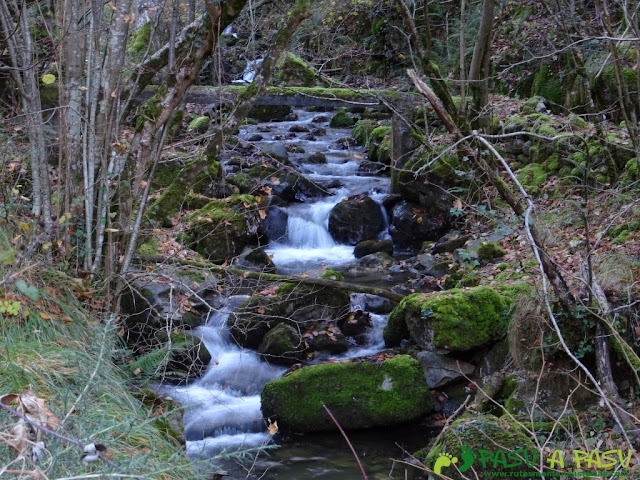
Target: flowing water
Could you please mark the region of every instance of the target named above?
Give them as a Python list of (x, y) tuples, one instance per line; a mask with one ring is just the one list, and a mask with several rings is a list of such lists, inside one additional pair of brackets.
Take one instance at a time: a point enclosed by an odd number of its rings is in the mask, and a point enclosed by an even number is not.
[[(211, 353), (212, 360), (203, 377), (186, 387), (162, 387), (162, 393), (172, 397), (184, 406), (184, 422), (188, 456), (194, 459), (205, 459), (213, 457), (221, 452), (239, 448), (245, 449), (267, 444), (269, 437), (260, 408), (260, 391), (266, 382), (283, 374), (285, 369), (264, 362), (257, 353), (236, 346), (225, 327), (230, 312), (249, 297), (235, 296), (228, 299), (226, 305), (208, 319), (207, 323), (195, 331)], [(283, 208), (287, 215), (286, 236), (270, 244), (267, 249), (280, 273), (295, 273), (327, 267), (339, 267), (355, 260), (352, 246), (337, 244), (328, 232), (329, 213), (335, 204), (352, 195), (365, 193), (380, 203), (389, 190), (389, 179), (359, 174), (359, 165), (363, 155), (362, 147), (341, 148), (339, 139), (350, 136), (350, 129), (328, 129), (328, 120), (318, 121), (318, 113), (296, 111), (299, 120), (261, 124), (262, 131), (266, 125), (270, 130), (257, 145), (273, 142), (272, 137), (286, 137), (292, 124), (326, 128), (327, 133), (316, 140), (305, 140), (302, 133), (283, 142), (300, 147), (306, 152), (289, 157), (296, 169), (313, 181), (325, 187), (332, 195)], [(356, 463), (342, 438), (335, 434), (304, 436), (287, 443), (280, 449), (266, 451), (253, 465), (254, 471), (250, 474), (232, 463), (222, 464), (231, 474), (229, 478), (298, 479), (303, 477), (317, 479), (352, 479), (362, 478)], [(402, 449), (390, 439), (402, 438), (404, 434), (392, 435), (388, 430), (374, 435), (370, 432), (355, 433), (351, 437), (370, 472), (374, 470), (373, 478), (404, 478), (403, 468), (397, 468), (395, 476), (387, 476), (393, 465), (388, 456), (403, 457)], [(371, 314), (372, 322), (365, 345), (354, 347), (337, 359), (375, 354), (383, 349), (382, 331), (387, 316)], [(312, 153), (324, 153), (328, 163), (318, 165), (305, 161)], [(257, 126), (242, 127), (240, 136), (246, 138), (257, 133)], [(362, 295), (352, 294), (352, 309), (358, 309), (364, 302)], [(427, 444), (423, 438), (413, 446)]]

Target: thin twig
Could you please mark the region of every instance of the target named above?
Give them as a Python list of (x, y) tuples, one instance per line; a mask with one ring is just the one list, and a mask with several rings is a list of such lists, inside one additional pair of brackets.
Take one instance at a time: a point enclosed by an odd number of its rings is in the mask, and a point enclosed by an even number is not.
[(368, 480), (367, 475), (359, 458), (353, 446), (348, 437), (332, 413), (326, 405), (323, 402), (322, 405), (323, 407), (337, 427), (341, 433), (348, 445), (352, 452), (361, 471), (364, 480)]

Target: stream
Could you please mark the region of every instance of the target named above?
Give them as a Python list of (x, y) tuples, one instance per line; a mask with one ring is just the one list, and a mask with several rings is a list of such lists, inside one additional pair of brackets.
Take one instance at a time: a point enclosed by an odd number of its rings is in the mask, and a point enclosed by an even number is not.
[[(226, 479), (256, 478), (269, 479), (361, 479), (362, 475), (345, 441), (338, 433), (307, 435), (287, 439), (279, 448), (268, 449), (253, 462), (254, 455), (249, 455), (248, 465), (219, 459), (216, 455), (238, 449), (247, 449), (269, 444), (270, 439), (260, 408), (260, 392), (265, 383), (282, 375), (287, 369), (264, 362), (256, 352), (239, 347), (230, 336), (226, 324), (229, 314), (249, 297), (240, 295), (228, 298), (225, 305), (209, 317), (205, 325), (194, 331), (204, 342), (212, 357), (204, 376), (188, 386), (176, 387), (164, 385), (160, 391), (184, 405), (184, 423), (187, 455), (194, 460), (203, 460), (204, 468), (215, 466), (228, 472)], [(243, 126), (239, 136), (245, 140), (261, 132), (263, 140), (251, 142), (260, 148), (278, 140), (305, 152), (289, 154), (291, 163), (299, 172), (328, 190), (333, 195), (280, 208), (286, 213), (286, 235), (270, 243), (265, 250), (271, 256), (280, 274), (292, 274), (329, 268), (339, 268), (355, 261), (353, 246), (335, 243), (328, 231), (329, 214), (333, 206), (352, 195), (366, 194), (380, 204), (389, 191), (390, 179), (359, 172), (360, 161), (365, 155), (362, 147), (341, 148), (339, 139), (351, 136), (351, 129), (327, 127), (332, 113), (322, 114), (295, 109), (298, 120)], [(403, 447), (410, 453), (429, 442), (424, 433), (405, 428), (357, 432), (349, 435), (370, 478), (405, 478), (404, 467), (395, 467), (390, 458), (404, 458)], [(349, 358), (374, 354), (384, 349), (382, 331), (386, 323), (386, 315), (372, 314), (366, 342), (333, 359)], [(326, 129), (326, 134), (309, 140), (300, 132), (293, 139), (289, 130), (293, 125)], [(323, 153), (328, 161), (324, 164), (308, 163), (307, 158), (314, 153)], [(365, 304), (363, 294), (351, 294), (352, 311)], [(378, 238), (388, 238), (387, 225)]]

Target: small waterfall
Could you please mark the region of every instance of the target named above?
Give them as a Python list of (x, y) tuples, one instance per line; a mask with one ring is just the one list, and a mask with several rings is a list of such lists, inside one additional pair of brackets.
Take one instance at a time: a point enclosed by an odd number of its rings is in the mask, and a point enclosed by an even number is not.
[(229, 335), (226, 324), (229, 315), (232, 310), (250, 297), (246, 296), (235, 296), (230, 298), (225, 306), (209, 318), (206, 325), (198, 328), (194, 333), (202, 339), (211, 355), (212, 359), (203, 377), (190, 385), (181, 387), (163, 386), (159, 389), (161, 394), (170, 396), (183, 405), (185, 409), (183, 420), (188, 454), (193, 457), (204, 457), (223, 447), (249, 447), (259, 445), (269, 437), (265, 431), (260, 406), (260, 392), (265, 383), (279, 376), (284, 372), (283, 368), (274, 366), (262, 361), (258, 354), (252, 351), (240, 348)]
[(261, 59), (252, 60), (248, 61), (244, 71), (242, 79), (235, 80), (231, 83), (242, 84), (252, 83), (255, 77), (258, 68), (264, 59), (260, 58)]

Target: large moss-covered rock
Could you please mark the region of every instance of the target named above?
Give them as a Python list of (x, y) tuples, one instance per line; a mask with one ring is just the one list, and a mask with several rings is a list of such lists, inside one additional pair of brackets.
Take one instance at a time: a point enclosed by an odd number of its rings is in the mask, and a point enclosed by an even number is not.
[(412, 420), (428, 412), (432, 405), (431, 395), (425, 384), (422, 369), (415, 359), (404, 355), (391, 358), (381, 363), (362, 361), (324, 364), (301, 368), (291, 375), (266, 383), (261, 395), (263, 415), (277, 421), (282, 431), (305, 432), (336, 430), (336, 426), (323, 408), (323, 404), (327, 406), (341, 426), (348, 430), (394, 425)]
[(278, 290), (275, 296), (253, 296), (237, 308), (229, 317), (228, 324), (232, 336), (240, 345), (248, 348), (257, 349), (269, 331), (280, 323), (285, 323), (294, 327), (299, 331), (306, 331), (311, 324), (340, 320), (348, 314), (350, 306), (349, 292), (341, 289), (311, 285), (302, 285), (291, 283), (285, 283)]
[(257, 232), (260, 221), (259, 209), (254, 197), (249, 195), (236, 195), (223, 200), (212, 200), (202, 208), (185, 217), (186, 227), (184, 235), (192, 241), (194, 249), (213, 262), (223, 262), (239, 254), (245, 246), (257, 240)]
[[(426, 456), (425, 465), (432, 469), (440, 462), (442, 474), (456, 480), (471, 478), (484, 478), (483, 472), (531, 472), (539, 460), (539, 453), (535, 446), (522, 427), (512, 420), (506, 417), (499, 418), (492, 415), (480, 415), (475, 417), (465, 416), (455, 421), (443, 434), (438, 444), (432, 447)], [(445, 457), (449, 460), (455, 459), (455, 466), (451, 465), (451, 461), (443, 463)], [(418, 458), (424, 457), (425, 451), (415, 453)], [(508, 456), (509, 452), (520, 451), (513, 454), (515, 458)], [(465, 473), (459, 473), (458, 468)]]
[(340, 109), (331, 119), (328, 127), (335, 128), (347, 128), (352, 126), (355, 124), (356, 120), (343, 109)]
[(218, 161), (210, 163), (206, 169), (193, 177), (189, 176), (188, 167), (183, 168), (181, 164), (175, 163), (173, 168), (163, 165), (163, 173), (158, 186), (166, 186), (159, 197), (150, 207), (147, 211), (149, 218), (158, 222), (164, 227), (169, 228), (173, 225), (173, 219), (181, 211), (201, 207), (197, 204), (202, 202), (204, 196), (214, 198), (222, 198), (231, 192), (225, 181), (223, 169)]
[(385, 225), (383, 213), (379, 204), (369, 197), (365, 195), (355, 195), (344, 200), (333, 207), (329, 215), (329, 232), (335, 241), (346, 244), (355, 245), (365, 240), (375, 239)]
[(384, 339), (387, 346), (398, 346), (403, 339), (409, 338), (425, 350), (435, 350), (449, 352), (458, 352), (467, 351), (490, 344), (505, 335), (508, 321), (508, 301), (494, 290), (486, 286), (480, 286), (467, 290), (456, 289), (432, 294), (414, 294), (404, 298), (390, 314), (384, 332)]
[(322, 78), (318, 71), (301, 58), (290, 52), (285, 52), (280, 58), (277, 63), (273, 77), (275, 84), (281, 86), (300, 86), (304, 87), (323, 86), (328, 86), (328, 82)]

